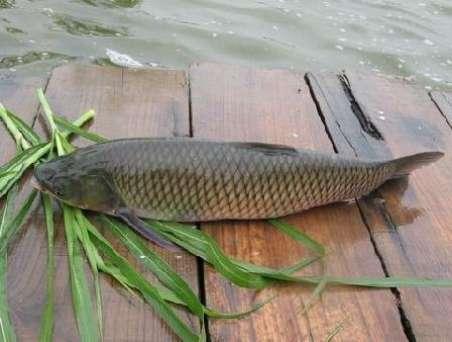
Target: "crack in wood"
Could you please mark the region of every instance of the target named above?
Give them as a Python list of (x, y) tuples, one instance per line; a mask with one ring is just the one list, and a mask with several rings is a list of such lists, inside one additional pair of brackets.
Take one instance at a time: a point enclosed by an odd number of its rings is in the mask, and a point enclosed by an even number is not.
[[(206, 277), (205, 274), (205, 264), (202, 258), (196, 256), (197, 271), (198, 277), (198, 295), (202, 304), (207, 307)], [(191, 74), (187, 73), (185, 79), (185, 83), (187, 87), (188, 97), (188, 109), (189, 131), (189, 137), (194, 138), (193, 123), (192, 95), (190, 75)], [(205, 315), (202, 324), (204, 324), (204, 330), (206, 334), (206, 342), (210, 342), (212, 340), (209, 325), (209, 318)], [(196, 224), (196, 229), (201, 230), (200, 224)]]
[[(330, 131), (329, 127), (326, 122), (326, 117), (323, 113), (319, 100), (314, 90), (313, 86), (312, 81), (315, 81), (317, 86), (317, 90), (321, 92), (323, 97), (326, 98), (322, 88), (321, 88), (317, 79), (314, 75), (310, 73), (306, 73), (304, 78), (310, 92), (311, 97), (316, 107), (319, 116), (324, 126), (325, 131), (333, 147), (334, 153), (339, 153), (338, 149)], [(335, 121), (340, 131), (340, 125), (336, 119)], [(351, 144), (349, 142), (349, 147), (353, 148)], [(341, 132), (345, 139), (346, 138), (342, 131)], [(330, 109), (332, 113), (333, 112), (331, 107)], [(330, 108), (328, 101), (327, 104)]]
[(434, 96), (433, 92), (429, 92), (429, 96), (432, 101), (445, 120), (449, 127), (452, 129), (452, 122), (450, 121), (448, 116), (444, 109), (441, 106), (438, 100), (435, 95), (439, 94), (441, 95), (443, 100), (452, 108), (452, 104), (449, 100), (445, 95), (445, 94), (441, 92), (441, 93), (436, 92)]
[[(317, 113), (324, 125), (328, 136), (336, 153), (340, 153), (340, 148), (336, 142), (328, 124), (335, 124), (339, 132), (346, 143), (351, 149), (356, 157), (359, 156), (355, 147), (344, 131), (330, 104), (323, 88), (317, 79), (313, 74), (307, 73), (305, 79), (310, 90), (312, 98), (316, 105)], [(357, 101), (353, 93), (350, 82), (345, 74), (345, 72), (337, 76), (341, 85), (345, 96), (350, 104), (351, 110), (358, 120), (360, 124), (362, 131), (368, 134), (377, 140), (384, 141), (384, 137), (374, 124), (368, 115), (367, 116)], [(391, 292), (395, 299), (395, 304), (398, 311), (401, 325), (408, 341), (415, 342), (416, 338), (410, 321), (403, 307), (400, 292), (397, 288), (390, 288)], [(366, 229), (375, 254), (381, 266), (383, 272), (386, 277), (390, 276), (387, 266), (376, 242), (362, 205), (359, 199), (355, 199), (362, 221)], [(370, 207), (383, 217), (385, 224), (393, 231), (397, 231), (397, 226), (394, 222), (390, 214), (384, 206), (377, 207), (371, 202)], [(328, 108), (331, 119), (327, 120), (327, 115), (321, 105), (319, 96), (323, 98), (323, 102)], [(377, 198), (374, 193), (368, 196), (373, 199)], [(312, 81), (316, 82), (315, 89)]]
[[(200, 298), (201, 303), (205, 306), (207, 305), (206, 297), (205, 274), (205, 267), (204, 262), (201, 257), (196, 257), (197, 268), (198, 278), (198, 291), (199, 291), (198, 295)], [(204, 316), (204, 318), (202, 324), (204, 325), (204, 329), (206, 334), (206, 342), (210, 342), (211, 341), (211, 337), (209, 327), (209, 320), (207, 316)], [(201, 229), (199, 223), (197, 226), (196, 224), (196, 229)]]
[(382, 134), (377, 128), (369, 117), (363, 110), (353, 94), (350, 82), (345, 73), (337, 75), (343, 87), (344, 92), (350, 103), (352, 112), (354, 113), (358, 120), (364, 132), (379, 140), (385, 140)]
[[(405, 334), (409, 342), (415, 342), (416, 339), (411, 323), (408, 318), (403, 307), (401, 297), (400, 291), (395, 287), (390, 288), (391, 292), (396, 299), (395, 303), (397, 307), (400, 316), (400, 320)], [(388, 270), (383, 257), (378, 247), (372, 232), (368, 221), (359, 200), (355, 199), (363, 222), (368, 232), (369, 238), (374, 249), (375, 254), (381, 263), (382, 269), (386, 277), (391, 276)], [(379, 211), (385, 219), (385, 222), (395, 229), (396, 229), (396, 226), (386, 209), (387, 208), (379, 208)]]
[(192, 98), (191, 81), (189, 72), (187, 75), (186, 73), (186, 83), (188, 91), (188, 103), (189, 123), (189, 137), (194, 137), (193, 120)]

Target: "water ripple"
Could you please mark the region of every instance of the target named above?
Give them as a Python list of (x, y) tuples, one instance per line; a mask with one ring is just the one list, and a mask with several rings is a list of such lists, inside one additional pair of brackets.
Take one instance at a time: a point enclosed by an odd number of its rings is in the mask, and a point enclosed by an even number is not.
[(362, 68), (401, 77), (415, 77), (416, 81), (430, 87), (449, 88), (452, 81), (452, 38), (450, 33), (452, 18), (452, 5), (450, 0), (340, 0), (245, 0), (232, 2), (224, 0), (63, 0), (0, 0), (0, 7), (8, 7), (0, 12), (0, 67), (4, 70), (12, 69), (26, 73), (41, 71), (45, 72), (66, 60), (73, 59), (89, 61), (100, 64), (109, 63), (104, 52), (108, 49), (125, 54), (148, 66), (157, 64), (173, 68), (186, 68), (191, 62), (205, 60), (254, 66), (292, 68), (304, 71), (353, 69)]

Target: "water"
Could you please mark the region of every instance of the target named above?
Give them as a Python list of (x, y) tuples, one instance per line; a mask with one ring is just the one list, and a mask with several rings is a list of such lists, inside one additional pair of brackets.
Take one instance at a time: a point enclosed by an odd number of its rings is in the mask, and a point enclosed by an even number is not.
[(217, 0), (149, 0), (137, 1), (115, 0), (0, 0), (0, 75), (6, 77), (16, 75), (34, 75), (46, 73), (54, 66), (71, 61), (87, 61), (100, 64), (118, 63), (116, 55), (150, 67), (185, 68), (194, 61), (214, 61), (262, 67), (288, 68), (307, 71), (363, 69), (394, 76), (405, 77), (428, 88), (452, 89), (452, 0), (411, 0), (389, 1), (351, 0), (332, 1), (304, 0), (243, 0), (239, 1)]

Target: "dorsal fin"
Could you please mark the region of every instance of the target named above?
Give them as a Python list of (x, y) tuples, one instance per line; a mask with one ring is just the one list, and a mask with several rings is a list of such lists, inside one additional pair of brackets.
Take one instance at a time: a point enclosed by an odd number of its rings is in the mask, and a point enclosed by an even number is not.
[(237, 148), (242, 149), (247, 149), (262, 153), (266, 155), (275, 156), (279, 155), (294, 156), (299, 156), (299, 151), (292, 147), (284, 145), (274, 144), (270, 144), (254, 142), (232, 142), (231, 145)]

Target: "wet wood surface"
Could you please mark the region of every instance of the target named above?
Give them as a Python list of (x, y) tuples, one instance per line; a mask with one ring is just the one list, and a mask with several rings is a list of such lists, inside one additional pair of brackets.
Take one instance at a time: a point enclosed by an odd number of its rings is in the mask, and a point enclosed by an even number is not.
[[(0, 79), (0, 101), (23, 117), (29, 124), (33, 123), (39, 109), (35, 94), (36, 87), (46, 87), (46, 94), (53, 109), (71, 120), (91, 108), (98, 113), (91, 129), (109, 138), (144, 136), (189, 136), (230, 141), (255, 141), (277, 143), (364, 158), (390, 158), (427, 150), (443, 150), (447, 156), (436, 164), (417, 171), (409, 178), (390, 182), (364, 199), (313, 209), (286, 219), (325, 245), (328, 251), (326, 271), (329, 275), (382, 277), (392, 276), (452, 278), (451, 232), (452, 218), (449, 208), (452, 197), (451, 169), (452, 159), (451, 94), (446, 92), (427, 92), (399, 81), (386, 79), (372, 75), (294, 72), (283, 70), (258, 70), (235, 66), (204, 63), (192, 65), (188, 72), (167, 70), (126, 70), (121, 68), (69, 65), (55, 69), (49, 79)], [(307, 315), (301, 312), (311, 294), (312, 287), (297, 286), (278, 286), (258, 292), (236, 288), (205, 264), (198, 270), (196, 258), (184, 253), (170, 253), (158, 250), (205, 300), (208, 306), (226, 311), (246, 310), (253, 302), (277, 295), (271, 303), (250, 317), (234, 321), (209, 320), (208, 333), (211, 341), (322, 341), (340, 325), (341, 329), (334, 341), (402, 341), (406, 340), (431, 341), (447, 340), (452, 333), (448, 318), (452, 316), (452, 289), (416, 289), (366, 290), (354, 288), (329, 287)], [(36, 341), (45, 297), (46, 237), (41, 209), (36, 208), (9, 250), (8, 285), (12, 319), (20, 341)], [(217, 240), (228, 255), (260, 264), (276, 267), (292, 264), (305, 255), (305, 250), (264, 222), (217, 222), (199, 226)], [(108, 277), (102, 276), (102, 289), (105, 341), (161, 341), (176, 340), (175, 336), (144, 302), (127, 294)], [(56, 248), (57, 260), (55, 341), (77, 341), (78, 337), (72, 310), (63, 227), (60, 221), (57, 226)], [(15, 153), (15, 146), (5, 130), (0, 128), (0, 165)], [(106, 237), (141, 271), (153, 279), (105, 230)], [(192, 316), (180, 309), (181, 316), (197, 330), (198, 324)], [(317, 265), (306, 272), (319, 275), (322, 269)], [(43, 134), (42, 120), (38, 119), (35, 125)], [(80, 139), (75, 143), (81, 146), (87, 143)]]
[[(278, 70), (254, 70), (231, 66), (220, 66), (213, 64), (193, 65), (190, 70), (191, 100), (193, 133), (195, 137), (232, 141), (254, 141), (283, 144), (326, 152), (335, 152), (320, 117), (316, 113), (316, 108), (302, 74)], [(401, 340), (405, 338), (393, 296), (389, 290), (371, 291), (358, 291), (354, 289), (331, 289), (325, 292), (320, 302), (309, 311), (307, 315), (302, 315), (303, 304), (310, 296), (309, 289), (294, 286), (273, 290), (278, 296), (272, 303), (253, 315), (234, 324), (223, 321), (212, 321), (209, 326), (212, 339), (218, 341), (260, 340), (277, 341), (307, 340), (322, 341), (342, 322), (345, 328), (336, 339), (345, 341), (356, 340)], [(328, 247), (327, 274), (356, 276), (361, 275), (382, 277), (384, 273), (376, 256), (366, 228), (355, 203), (346, 203), (315, 209), (290, 217), (289, 221)], [(217, 239), (227, 254), (256, 263), (278, 267), (293, 263), (304, 255), (301, 248), (263, 222), (203, 224), (202, 228)], [(226, 310), (237, 309), (252, 301), (255, 296), (252, 292), (237, 289), (209, 268), (206, 268), (205, 281), (207, 304)], [(314, 270), (318, 274), (320, 269)]]
[[(415, 171), (409, 178), (390, 182), (369, 196), (359, 201), (359, 205), (388, 276), (452, 278), (451, 245), (452, 234), (450, 229), (452, 218), (448, 210), (452, 195), (452, 185), (450, 181), (452, 161), (451, 154), (452, 132), (447, 122), (424, 89), (408, 86), (402, 82), (369, 75), (363, 76), (348, 72), (339, 79), (335, 74), (321, 75), (309, 75), (310, 82), (317, 85), (314, 95), (319, 102), (321, 111), (326, 118), (327, 128), (331, 132), (338, 152), (359, 157), (393, 158), (423, 151), (439, 150), (447, 153), (442, 160), (426, 168)], [(409, 337), (424, 341), (446, 341), (452, 334), (452, 326), (443, 318), (452, 316), (452, 289), (408, 289), (400, 288), (394, 293), (400, 304), (400, 309), (404, 319), (404, 327)], [(339, 108), (334, 106), (338, 101), (349, 102), (349, 107)], [(346, 91), (337, 87), (338, 83), (345, 87)], [(336, 134), (344, 136), (336, 138)]]
[[(39, 329), (41, 310), (37, 308), (36, 304), (44, 300), (46, 276), (46, 243), (45, 230), (39, 228), (34, 223), (37, 212), (36, 209), (27, 221), (26, 220), (21, 229), (11, 244), (8, 250), (8, 269), (7, 278), (8, 302), (11, 309), (10, 316), (19, 336), (25, 340), (31, 340)], [(31, 79), (5, 80), (0, 80), (0, 100), (5, 107), (20, 115), (23, 120), (30, 125), (33, 124), (38, 108), (38, 101), (35, 95), (37, 88), (46, 86), (46, 79), (32, 78)], [(0, 165), (4, 164), (16, 154), (16, 145), (3, 126), (0, 130)], [(21, 191), (18, 201), (23, 200), (30, 192), (30, 187), (26, 185)]]

